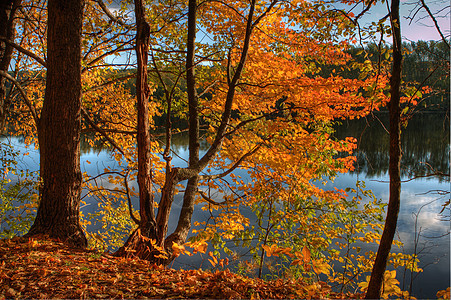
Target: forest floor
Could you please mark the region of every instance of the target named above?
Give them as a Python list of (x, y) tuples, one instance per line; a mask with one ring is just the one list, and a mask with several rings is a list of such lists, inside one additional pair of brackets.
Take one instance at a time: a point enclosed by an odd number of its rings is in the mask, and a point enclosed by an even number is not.
[(201, 270), (177, 270), (157, 265), (138, 259), (122, 258), (87, 250), (73, 249), (62, 243), (41, 237), (32, 239), (18, 238), (0, 240), (0, 299), (13, 299), (22, 298), (31, 299), (44, 298), (49, 299), (100, 298), (125, 298), (129, 299), (146, 298), (188, 298), (255, 299), (300, 298), (304, 299), (317, 298), (357, 298), (364, 296), (360, 294), (344, 295), (333, 293), (327, 283), (306, 284), (298, 280), (281, 279), (270, 281), (240, 276), (226, 269), (214, 272)]

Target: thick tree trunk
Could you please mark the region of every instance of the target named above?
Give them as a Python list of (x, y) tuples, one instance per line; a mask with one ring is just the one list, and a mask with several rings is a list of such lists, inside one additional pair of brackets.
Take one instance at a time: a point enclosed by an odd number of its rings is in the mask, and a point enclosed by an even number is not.
[[(0, 2), (0, 70), (4, 72), (8, 71), (12, 57), (13, 51), (13, 47), (5, 41), (13, 41), (15, 34), (15, 14), (22, 0), (4, 0)], [(0, 76), (0, 134), (5, 130), (5, 123), (11, 101), (7, 96), (6, 82), (6, 78)]]
[(391, 9), (391, 19), (393, 34), (393, 59), (392, 72), (390, 80), (390, 90), (391, 96), (389, 104), (390, 126), (389, 172), (390, 180), (389, 202), (385, 224), (372, 272), (371, 277), (366, 295), (366, 299), (379, 299), (381, 294), (381, 289), (388, 258), (396, 231), (400, 202), (401, 185), (400, 174), (401, 147), (400, 140), (401, 133), (400, 120), (400, 91), (402, 64), (402, 57), (399, 9), (399, 0), (392, 0)]
[(81, 107), (81, 42), (83, 11), (83, 0), (69, 0), (65, 1), (48, 0), (48, 44), (47, 75), (45, 96), (38, 133), (40, 149), (41, 177), (42, 183), (39, 207), (35, 221), (27, 235), (42, 234), (47, 234), (65, 241), (73, 245), (83, 247), (87, 246), (87, 240), (79, 224), (79, 208), (81, 188), (80, 153)]

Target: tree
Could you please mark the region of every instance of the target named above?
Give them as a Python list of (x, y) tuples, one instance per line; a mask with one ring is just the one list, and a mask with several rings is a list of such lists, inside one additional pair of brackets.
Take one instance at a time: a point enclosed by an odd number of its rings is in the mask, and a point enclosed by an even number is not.
[[(265, 182), (271, 180), (279, 187), (292, 186), (293, 190), (279, 188), (280, 201), (290, 201), (295, 193), (302, 198), (316, 197), (324, 193), (313, 185), (312, 181), (330, 177), (351, 167), (352, 158), (334, 158), (338, 152), (350, 152), (352, 140), (336, 141), (330, 137), (329, 123), (336, 118), (352, 118), (364, 115), (382, 103), (385, 78), (365, 74), (356, 80), (342, 75), (351, 59), (344, 51), (350, 46), (329, 32), (336, 30), (341, 34), (349, 31), (348, 16), (320, 13), (326, 8), (321, 4), (299, 1), (253, 1), (249, 3), (234, 1), (228, 3), (191, 1), (187, 7), (185, 2), (161, 1), (150, 4), (135, 3), (136, 27), (125, 23), (129, 18), (120, 18), (111, 13), (101, 0), (87, 4), (83, 49), (83, 113), (89, 125), (97, 132), (92, 142), (106, 138), (115, 147), (117, 159), (127, 164), (121, 173), (122, 197), (134, 195), (128, 188), (127, 180), (134, 177), (137, 168), (140, 191), (140, 221), (135, 217), (130, 204), (130, 215), (139, 226), (119, 253), (136, 253), (147, 259), (158, 260), (165, 251), (170, 262), (172, 249), (184, 243), (191, 229), (191, 218), (196, 204), (218, 207), (218, 202), (204, 193), (203, 189), (224, 191), (224, 207), (235, 202), (218, 220), (224, 224), (234, 224), (243, 219), (239, 212), (239, 201), (255, 201), (254, 195), (265, 186)], [(121, 74), (111, 68), (99, 68), (109, 54), (131, 50), (127, 45), (133, 38), (139, 51), (137, 102), (129, 100), (130, 95), (116, 79)], [(186, 168), (174, 167), (171, 162), (171, 138), (174, 132), (171, 123), (176, 117), (188, 120), (190, 158)], [(252, 175), (253, 184), (240, 184), (240, 196), (234, 200), (227, 185), (227, 178), (235, 168), (246, 169)], [(183, 207), (176, 230), (168, 235), (168, 222), (174, 197), (182, 188), (184, 193)], [(148, 136), (148, 130), (154, 130), (153, 117), (160, 114), (166, 117), (164, 149), (156, 139), (158, 135)], [(199, 28), (205, 29), (210, 42), (198, 42), (195, 35)], [(322, 74), (321, 69), (332, 65), (337, 73)], [(152, 85), (157, 85), (162, 93), (151, 96)], [(201, 157), (199, 149), (201, 143), (210, 145)], [(155, 191), (160, 192), (160, 201), (153, 201)], [(131, 27), (138, 30), (129, 41)], [(146, 65), (151, 79), (146, 81)], [(147, 65), (147, 46), (151, 59)], [(120, 13), (126, 15), (127, 5)], [(135, 149), (136, 135), (139, 143)], [(162, 161), (157, 155), (162, 152)]]
[(400, 2), (397, 0), (392, 0), (390, 11), (390, 19), (393, 36), (393, 59), (391, 76), (390, 81), (390, 102), (388, 103), (390, 123), (390, 141), (389, 154), (390, 158), (389, 165), (390, 186), (389, 199), (385, 224), (380, 243), (377, 253), (366, 295), (366, 299), (375, 299), (380, 298), (383, 280), (388, 258), (395, 235), (400, 204), (401, 183), (400, 174), (401, 148), (401, 116), (400, 101), (401, 97), (400, 93), (402, 65), (402, 46), (400, 22), (399, 8)]
[[(401, 3), (397, 0), (392, 0), (389, 10), (390, 25), (392, 38), (392, 68), (390, 76), (390, 100), (387, 104), (389, 112), (390, 125), (389, 167), (390, 185), (389, 190), (389, 200), (384, 228), (369, 282), (366, 295), (366, 299), (373, 299), (380, 298), (384, 277), (387, 272), (386, 270), (387, 262), (394, 239), (400, 205), (401, 183), (401, 159), (402, 155), (401, 146), (401, 127), (403, 122), (406, 122), (409, 112), (414, 110), (417, 101), (412, 101), (416, 92), (422, 95), (420, 91), (424, 86), (425, 80), (413, 89), (414, 93), (410, 93), (403, 85), (402, 69), (403, 65), (403, 48), (401, 32), (400, 15), (399, 11)], [(436, 18), (423, 0), (418, 2), (408, 18), (412, 20), (419, 11), (424, 8), (435, 26), (442, 39), (442, 46), (449, 49), (449, 44), (438, 25)], [(426, 78), (431, 77), (438, 67), (438, 65)], [(436, 51), (432, 56), (439, 56), (439, 51)], [(407, 105), (401, 111), (401, 104)], [(383, 35), (383, 25), (381, 29)]]
[[(281, 177), (275, 180), (303, 181), (304, 195), (317, 190), (308, 181), (326, 174), (330, 175), (349, 167), (350, 158), (327, 162), (314, 155), (315, 142), (321, 142), (327, 151), (349, 151), (349, 142), (334, 142), (322, 131), (323, 125), (336, 118), (361, 116), (369, 112), (372, 102), (360, 94), (358, 90), (373, 84), (374, 79), (369, 77), (364, 80), (345, 79), (339, 76), (321, 77), (317, 75), (322, 65), (344, 66), (349, 58), (343, 51), (347, 44), (334, 44), (334, 37), (316, 32), (308, 37), (310, 23), (299, 21), (299, 13), (314, 14), (316, 6), (305, 3), (274, 1), (252, 1), (246, 4), (239, 1), (226, 4), (190, 1), (187, 7), (182, 3), (162, 2), (149, 7), (147, 18), (156, 20), (155, 11), (163, 20), (159, 28), (149, 30), (153, 68), (150, 72), (159, 84), (166, 103), (162, 102), (167, 119), (165, 147), (162, 151), (165, 164), (164, 173), (158, 172), (158, 156), (140, 159), (141, 155), (149, 152), (140, 141), (140, 130), (147, 131), (147, 124), (138, 122), (138, 183), (145, 174), (160, 186), (161, 196), (155, 218), (149, 213), (141, 211), (137, 227), (117, 255), (137, 255), (146, 259), (168, 263), (177, 254), (172, 251), (184, 244), (191, 228), (191, 220), (196, 202), (216, 203), (200, 190), (200, 184), (210, 189), (237, 168), (247, 168), (256, 179), (275, 169)], [(187, 168), (175, 167), (171, 164), (171, 121), (176, 106), (179, 114), (188, 120), (189, 144), (189, 159)], [(181, 182), (185, 181), (183, 204), (175, 231), (169, 235), (167, 231), (171, 206)], [(280, 165), (280, 159), (299, 163), (308, 170), (290, 178), (281, 174), (293, 165)], [(136, 49), (145, 48), (145, 41), (140, 41), (140, 27), (143, 23), (141, 4), (137, 2), (134, 9), (137, 22)], [(204, 26), (214, 43), (210, 45), (196, 42), (196, 32), (199, 26)], [(202, 157), (199, 151), (201, 141), (200, 125), (208, 127), (207, 140), (210, 145)], [(147, 163), (150, 158), (154, 166), (151, 178), (149, 171), (141, 172), (141, 163)], [(141, 204), (148, 196), (149, 187), (139, 191)], [(143, 97), (142, 78), (137, 83), (137, 98)], [(138, 63), (138, 78), (146, 72)], [(180, 83), (185, 84), (179, 95), (175, 91)], [(274, 149), (278, 149), (283, 156), (273, 155)], [(138, 101), (138, 120), (142, 112)], [(383, 84), (384, 80), (380, 78), (374, 85)], [(265, 183), (257, 180), (256, 189)], [(159, 145), (154, 142), (151, 149), (158, 149)], [(297, 30), (292, 23), (305, 28)], [(230, 214), (223, 217), (232, 219), (234, 215)], [(149, 206), (140, 205), (140, 211)], [(138, 62), (143, 58), (138, 52)], [(284, 17), (291, 21), (286, 24)], [(220, 171), (215, 173), (210, 167)], [(381, 96), (374, 92), (373, 97)]]
[[(138, 66), (137, 71), (136, 83), (137, 123), (138, 176), (140, 216), (140, 220), (133, 219), (140, 226), (129, 238), (125, 245), (119, 253), (123, 252), (128, 245), (132, 245), (140, 250), (137, 255), (145, 257), (150, 254), (142, 254), (148, 249), (146, 243), (142, 241), (142, 236), (155, 240), (157, 239), (157, 227), (155, 219), (154, 206), (154, 197), (152, 189), (152, 176), (151, 161), (150, 157), (151, 153), (151, 144), (149, 128), (149, 99), (150, 89), (148, 84), (147, 71), (149, 44), (150, 27), (145, 18), (145, 7), (142, 0), (135, 0), (136, 36), (135, 41), (136, 43), (135, 48)], [(130, 214), (134, 218), (133, 213)]]
[(88, 243), (79, 223), (79, 210), (81, 186), (80, 157), (81, 105), (81, 41), (84, 1), (80, 0), (67, 1), (63, 2), (49, 0), (48, 5), (47, 64), (47, 72), (45, 96), (41, 117), (38, 126), (38, 134), (39, 138), (42, 186), (40, 192), (40, 201), (36, 218), (27, 235), (44, 234), (55, 237), (77, 246), (85, 247)]
[(0, 75), (0, 133), (3, 131), (5, 124), (7, 113), (11, 104), (11, 99), (10, 95), (7, 95), (6, 82), (6, 78), (5, 73), (8, 72), (12, 57), (13, 47), (7, 42), (14, 40), (15, 32), (15, 25), (16, 13), (22, 0), (7, 0), (0, 3), (0, 72), (3, 72)]

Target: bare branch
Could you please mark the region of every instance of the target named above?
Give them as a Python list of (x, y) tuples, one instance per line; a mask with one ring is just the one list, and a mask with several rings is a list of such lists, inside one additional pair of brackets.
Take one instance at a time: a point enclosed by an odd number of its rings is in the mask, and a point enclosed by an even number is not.
[(436, 19), (432, 13), (429, 8), (426, 4), (424, 0), (420, 0), (422, 4), (422, 5), (425, 9), (434, 23), (435, 26), (438, 32), (441, 37), (443, 42), (447, 45), (447, 46), (449, 50), (450, 46), (447, 40), (442, 33), (440, 28)]
[(199, 189), (197, 191), (201, 196), (201, 197), (209, 203), (213, 205), (221, 205), (225, 203), (227, 202), (225, 201), (221, 202), (217, 202), (209, 197), (209, 196), (205, 194), (206, 193)]
[(132, 41), (133, 39), (130, 40), (125, 42), (122, 45), (115, 49), (110, 51), (106, 52), (88, 63), (87, 62), (87, 66), (82, 69), (82, 73), (86, 72), (89, 69), (88, 66), (91, 66), (97, 62), (110, 55), (120, 52), (128, 51), (134, 49), (132, 48), (126, 48), (120, 49), (124, 46)]
[(1, 70), (0, 71), (0, 76), (2, 76), (14, 83), (14, 84), (19, 90), (22, 96), (25, 103), (29, 109), (31, 113), (37, 127), (39, 128), (39, 117), (35, 109), (35, 108), (31, 102), (28, 98), (25, 91), (18, 81), (8, 73)]
[(370, 8), (374, 2), (374, 0), (370, 0), (367, 5), (360, 13), (360, 14), (355, 17), (355, 22), (357, 22), (357, 20), (363, 16)]
[(131, 26), (127, 24), (120, 18), (119, 18), (112, 13), (105, 4), (102, 0), (95, 0), (99, 5), (104, 13), (113, 21), (123, 26), (127, 27)]
[(135, 224), (139, 225), (140, 224), (140, 220), (139, 220), (135, 217), (133, 213), (131, 200), (129, 190), (127, 178), (130, 171), (131, 170), (127, 170), (127, 171), (124, 177), (124, 186), (126, 190), (127, 199), (128, 201), (129, 213), (131, 218), (135, 223)]
[(0, 41), (3, 41), (9, 45), (13, 47), (20, 52), (32, 58), (38, 62), (40, 64), (45, 67), (47, 67), (46, 63), (42, 58), (38, 56), (34, 53), (26, 49), (21, 46), (16, 44), (13, 42), (8, 40), (4, 37), (0, 37)]

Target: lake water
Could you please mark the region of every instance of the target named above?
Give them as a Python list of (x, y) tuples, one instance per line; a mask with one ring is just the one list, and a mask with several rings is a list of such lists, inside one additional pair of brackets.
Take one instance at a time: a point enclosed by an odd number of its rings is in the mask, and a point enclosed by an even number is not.
[[(420, 266), (425, 270), (413, 280), (413, 295), (418, 298), (434, 298), (437, 291), (450, 287), (450, 215), (449, 208), (439, 215), (443, 205), (449, 198), (450, 185), (449, 177), (423, 177), (411, 180), (414, 175), (426, 175), (432, 170), (449, 174), (449, 118), (443, 114), (430, 114), (417, 115), (403, 131), (402, 147), (403, 151), (402, 172), (404, 182), (402, 186), (401, 203), (398, 225), (398, 237), (404, 244), (402, 251), (410, 255), (415, 251), (419, 254)], [(337, 126), (337, 137), (353, 136), (359, 139), (359, 148), (356, 154), (358, 158), (355, 172), (339, 175), (333, 183), (328, 183), (326, 188), (339, 188), (354, 187), (357, 180), (365, 181), (367, 188), (371, 189), (377, 198), (388, 201), (389, 180), (388, 173), (388, 133), (383, 130), (382, 123), (387, 128), (387, 115), (379, 114), (376, 119), (370, 118), (358, 121), (346, 122), (341, 126)], [(117, 166), (117, 162), (109, 156), (108, 151), (92, 149), (85, 147), (81, 158), (82, 171), (92, 175), (103, 172), (104, 168)], [(39, 170), (39, 152), (26, 147), (17, 139), (11, 139), (17, 149), (31, 153), (19, 160), (19, 167), (24, 169)], [(188, 157), (187, 140), (185, 136), (174, 140), (175, 150), (180, 158), (174, 157), (173, 163), (178, 166), (184, 166), (184, 158)], [(199, 267), (205, 258), (184, 256), (177, 259), (172, 265), (176, 268)], [(182, 200), (180, 196), (174, 200), (174, 211), (171, 215), (169, 233), (175, 227)], [(197, 210), (192, 219), (198, 221), (208, 219), (208, 213)], [(93, 211), (97, 204), (83, 208), (85, 214)], [(403, 289), (407, 290), (411, 279), (407, 277)], [(403, 275), (400, 271), (397, 278), (402, 282)], [(420, 231), (419, 240), (415, 243), (415, 236)]]
[[(447, 208), (441, 215), (442, 206), (450, 197), (450, 184), (449, 177), (428, 177), (412, 178), (436, 172), (440, 172), (446, 174), (450, 174), (450, 130), (449, 115), (434, 113), (426, 113), (414, 117), (402, 131), (402, 149), (403, 157), (401, 163), (402, 182), (401, 193), (401, 204), (397, 230), (398, 239), (404, 243), (403, 252), (411, 254), (416, 250), (419, 255), (420, 265), (425, 270), (417, 276), (413, 282), (413, 295), (419, 298), (436, 298), (436, 292), (450, 286), (450, 212)], [(337, 137), (353, 136), (359, 139), (359, 149), (356, 154), (358, 158), (355, 172), (339, 176), (333, 186), (342, 187), (351, 186), (357, 180), (364, 180), (367, 187), (375, 193), (376, 197), (388, 201), (389, 196), (388, 155), (388, 134), (382, 127), (388, 128), (388, 115), (381, 114), (376, 116), (378, 120), (369, 118), (368, 122), (363, 121), (346, 123), (337, 132)], [(419, 233), (417, 245), (415, 245), (415, 236)], [(397, 278), (401, 281), (402, 277), (399, 273)]]

